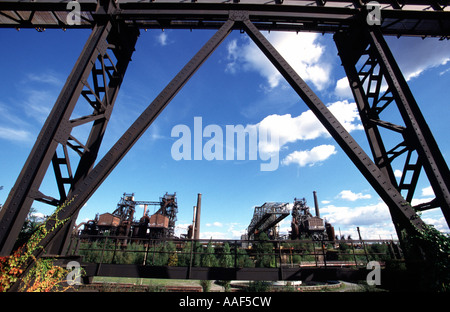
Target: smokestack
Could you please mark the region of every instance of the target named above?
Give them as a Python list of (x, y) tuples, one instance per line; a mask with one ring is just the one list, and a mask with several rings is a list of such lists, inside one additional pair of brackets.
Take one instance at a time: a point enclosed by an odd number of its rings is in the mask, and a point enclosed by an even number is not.
[(317, 195), (316, 191), (313, 191), (314, 201), (315, 207), (315, 211), (316, 217), (320, 217), (319, 209), (318, 198), (317, 200)]
[(197, 204), (196, 212), (195, 217), (195, 222), (194, 235), (194, 239), (198, 240), (200, 235), (200, 223), (201, 205), (201, 193), (198, 193)]
[(190, 239), (194, 239), (194, 238), (196, 231), (195, 232), (196, 226), (196, 213), (197, 207), (195, 206), (193, 206), (193, 219), (191, 227), (192, 228), (192, 232), (190, 236), (189, 237)]

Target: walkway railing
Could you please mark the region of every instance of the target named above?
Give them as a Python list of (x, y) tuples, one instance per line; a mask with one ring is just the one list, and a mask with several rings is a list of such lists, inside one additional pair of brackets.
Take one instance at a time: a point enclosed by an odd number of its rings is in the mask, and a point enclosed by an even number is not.
[(132, 239), (128, 237), (110, 236), (76, 236), (72, 242), (72, 255), (81, 255), (83, 263), (110, 264), (131, 264), (147, 266), (192, 267), (249, 268), (273, 268), (350, 267), (365, 267), (369, 261), (378, 261), (382, 266), (386, 261), (403, 259), (397, 240), (347, 240), (325, 241), (301, 240), (264, 240), (260, 241), (238, 240), (219, 240), (215, 239), (205, 240), (175, 239)]

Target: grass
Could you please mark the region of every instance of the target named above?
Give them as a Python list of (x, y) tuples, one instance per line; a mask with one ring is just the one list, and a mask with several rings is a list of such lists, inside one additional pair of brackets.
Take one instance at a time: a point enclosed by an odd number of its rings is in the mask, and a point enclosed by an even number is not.
[(200, 286), (200, 280), (170, 279), (162, 279), (140, 278), (113, 277), (100, 277), (96, 276), (93, 281), (95, 283), (112, 283), (129, 284), (151, 286)]

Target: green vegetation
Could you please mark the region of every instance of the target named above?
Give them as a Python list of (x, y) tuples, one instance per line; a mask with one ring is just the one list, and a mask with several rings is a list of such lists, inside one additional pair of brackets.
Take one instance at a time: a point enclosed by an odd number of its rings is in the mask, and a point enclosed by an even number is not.
[(414, 242), (414, 246), (420, 246), (422, 254), (426, 257), (425, 261), (416, 267), (413, 266), (414, 273), (418, 278), (419, 283), (418, 287), (425, 290), (431, 291), (450, 292), (450, 235), (442, 233), (430, 225), (425, 225), (425, 228), (420, 235), (413, 237)]
[(176, 266), (185, 267), (191, 265), (197, 267), (205, 267), (274, 268), (279, 267), (280, 263), (294, 265), (300, 265), (304, 263), (314, 263), (326, 261), (345, 261), (361, 263), (374, 260), (379, 261), (387, 261), (394, 258), (389, 245), (384, 243), (372, 243), (364, 245), (345, 242), (333, 244), (322, 245), (318, 242), (303, 241), (293, 242), (274, 242), (269, 240), (266, 234), (262, 233), (254, 243), (248, 248), (237, 247), (226, 242), (216, 242), (211, 240), (206, 244), (188, 241), (160, 241), (147, 245), (140, 243), (129, 243), (125, 246), (122, 240), (107, 238), (103, 241), (81, 242), (79, 248), (78, 254), (84, 256), (84, 261), (92, 263), (131, 264), (143, 264), (151, 266)]

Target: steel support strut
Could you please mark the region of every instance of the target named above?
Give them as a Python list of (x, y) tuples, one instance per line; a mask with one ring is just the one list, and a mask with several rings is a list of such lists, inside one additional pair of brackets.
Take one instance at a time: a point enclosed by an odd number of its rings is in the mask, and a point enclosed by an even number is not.
[[(376, 164), (390, 179), (399, 192), (404, 192), (408, 203), (412, 201), (420, 173), (423, 167), (436, 198), (429, 203), (413, 207), (418, 210), (440, 207), (449, 226), (450, 224), (450, 175), (448, 167), (426, 122), (401, 72), (380, 31), (376, 28), (360, 27), (357, 31), (337, 33), (334, 38), (358, 108)], [(382, 119), (384, 110), (395, 103), (405, 125), (397, 125)], [(400, 142), (388, 151), (385, 147), (378, 127), (400, 135)], [(405, 159), (402, 175), (398, 184), (395, 178), (391, 162), (403, 154)], [(382, 90), (382, 86), (387, 86), (387, 90)]]
[[(0, 255), (7, 255), (11, 252), (19, 232), (34, 200), (41, 201), (56, 206), (66, 199), (65, 184), (72, 186), (75, 181), (73, 176), (68, 153), (68, 148), (75, 150), (84, 159), (93, 154), (89, 147), (93, 147), (92, 141), (96, 140), (97, 144), (102, 140), (96, 134), (99, 122), (106, 125), (113, 103), (111, 95), (106, 95), (104, 102), (99, 98), (100, 94), (99, 90), (86, 93), (85, 88), (88, 84), (88, 77), (95, 72), (94, 65), (99, 57), (103, 61), (106, 57), (107, 43), (112, 27), (111, 22), (95, 26), (82, 52), (64, 86), (53, 108), (44, 125), (26, 162), (0, 213)], [(60, 200), (44, 195), (38, 190), (51, 162), (55, 172), (55, 178), (60, 196)], [(74, 120), (69, 119), (81, 95), (95, 98), (90, 100), (92, 105), (95, 109), (93, 114), (82, 119)], [(83, 144), (71, 134), (72, 128), (82, 123), (94, 121), (95, 125), (92, 130), (91, 137), (87, 143)], [(77, 171), (78, 176), (88, 168), (82, 161)], [(62, 177), (60, 166), (66, 166), (68, 177)], [(62, 149), (62, 155), (57, 153), (57, 148), (61, 143)], [(121, 77), (124, 73), (114, 73), (115, 78)], [(121, 81), (114, 81), (115, 87), (119, 86)], [(102, 86), (103, 93), (107, 86)]]
[(251, 38), (279, 71), (282, 75), (308, 106), (336, 141), (388, 206), (390, 210), (398, 235), (400, 239), (404, 238), (405, 234), (404, 230), (409, 233), (413, 233), (418, 229), (422, 229), (424, 225), (423, 221), (418, 217), (410, 205), (397, 190), (388, 177), (380, 170), (329, 110), (317, 96), (260, 32), (252, 23), (248, 18), (244, 22), (245, 29)]
[[(118, 92), (135, 46), (139, 31), (133, 27), (120, 23), (114, 23), (108, 19), (98, 19), (79, 57), (42, 129), (26, 162), (0, 213), (0, 255), (9, 255), (12, 249), (32, 204), (34, 200), (55, 206), (59, 205), (67, 199), (83, 181), (95, 162)], [(59, 198), (43, 194), (39, 189), (44, 178), (49, 172), (50, 164), (53, 170), (57, 191)], [(112, 2), (104, 1), (98, 3), (97, 12), (113, 12), (116, 8)], [(61, 237), (59, 243), (55, 244), (52, 252), (60, 254), (66, 238)], [(76, 107), (79, 112), (89, 110), (93, 113), (83, 116), (71, 117)], [(73, 131), (77, 126), (90, 133), (87, 138), (80, 137), (79, 132)], [(70, 227), (70, 222), (65, 226), (68, 234)]]
[[(172, 80), (136, 120), (99, 162), (93, 167), (81, 182), (77, 186), (70, 195), (71, 201), (64, 208), (60, 210), (56, 218), (60, 220), (67, 219), (73, 219), (90, 197), (118, 164), (121, 160), (143, 134), (162, 111), (212, 53), (231, 31), (235, 21), (229, 20), (216, 33), (187, 64)], [(45, 250), (49, 244), (53, 241), (56, 235), (61, 232), (61, 227), (53, 231), (49, 232), (45, 238), (41, 241), (41, 245)], [(42, 254), (43, 250), (37, 250), (35, 256)], [(54, 225), (49, 223), (45, 225), (50, 228)]]

